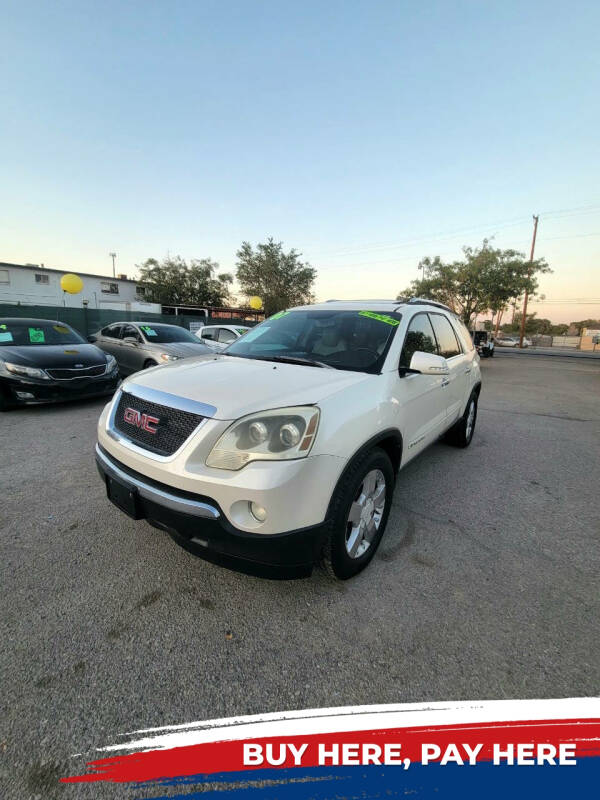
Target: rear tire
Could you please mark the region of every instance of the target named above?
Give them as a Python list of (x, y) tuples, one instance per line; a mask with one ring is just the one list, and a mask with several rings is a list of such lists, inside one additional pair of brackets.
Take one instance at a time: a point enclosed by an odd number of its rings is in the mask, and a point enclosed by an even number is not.
[(375, 448), (356, 461), (336, 488), (330, 506), (330, 522), (322, 548), (320, 562), (326, 573), (333, 579), (345, 580), (361, 572), (373, 558), (385, 531), (392, 502), (395, 477), (391, 462), (387, 454), (379, 448)]
[(460, 420), (446, 433), (445, 438), (446, 442), (451, 445), (462, 448), (468, 447), (471, 442), (474, 433), (477, 416), (478, 397), (476, 392), (473, 392), (469, 399), (464, 413)]

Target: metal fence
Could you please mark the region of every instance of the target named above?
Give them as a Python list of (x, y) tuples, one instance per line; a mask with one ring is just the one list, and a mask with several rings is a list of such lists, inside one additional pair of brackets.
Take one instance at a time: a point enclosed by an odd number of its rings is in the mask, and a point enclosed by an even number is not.
[(545, 347), (554, 347), (574, 349), (578, 349), (581, 347), (582, 337), (580, 336), (564, 336), (541, 335), (540, 334), (530, 336), (531, 341), (534, 346)]

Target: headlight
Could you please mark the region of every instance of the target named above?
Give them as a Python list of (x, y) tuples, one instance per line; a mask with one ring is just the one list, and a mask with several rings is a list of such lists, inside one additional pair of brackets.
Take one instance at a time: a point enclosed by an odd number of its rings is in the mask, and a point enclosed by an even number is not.
[(163, 361), (167, 362), (179, 360), (180, 358), (179, 356), (166, 353), (162, 353), (161, 352), (160, 357)]
[(9, 363), (11, 362), (3, 362), (4, 369), (10, 373), (17, 375), (31, 377), (41, 379), (49, 379), (49, 377), (42, 369), (20, 365)]
[(309, 406), (277, 409), (247, 416), (235, 422), (219, 439), (207, 458), (207, 466), (237, 471), (251, 461), (260, 460), (286, 460), (304, 458), (309, 454), (317, 431), (320, 412), (318, 408)]
[(111, 372), (117, 367), (117, 362), (114, 356), (107, 354), (106, 356), (107, 362), (106, 371), (110, 373)]

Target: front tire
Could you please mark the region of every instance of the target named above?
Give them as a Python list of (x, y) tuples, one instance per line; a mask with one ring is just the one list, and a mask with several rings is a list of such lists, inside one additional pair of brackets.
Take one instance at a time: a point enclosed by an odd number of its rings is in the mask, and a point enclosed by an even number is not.
[(158, 363), (153, 360), (149, 359), (144, 362), (143, 369), (148, 369), (152, 367), (158, 366)]
[(391, 462), (387, 454), (379, 448), (374, 448), (355, 463), (337, 486), (331, 502), (330, 522), (321, 553), (321, 565), (330, 577), (340, 580), (345, 580), (361, 572), (371, 561), (383, 536), (391, 507), (395, 477)]
[(463, 415), (459, 421), (447, 432), (445, 438), (448, 443), (454, 446), (462, 448), (468, 447), (471, 442), (474, 433), (477, 416), (478, 397), (476, 392), (472, 392)]

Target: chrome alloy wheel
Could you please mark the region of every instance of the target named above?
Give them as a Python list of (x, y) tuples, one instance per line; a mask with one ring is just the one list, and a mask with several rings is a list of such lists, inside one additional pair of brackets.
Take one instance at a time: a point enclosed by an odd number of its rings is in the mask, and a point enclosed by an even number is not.
[(356, 498), (351, 506), (347, 521), (346, 532), (346, 549), (349, 556), (354, 559), (361, 557), (368, 549), (376, 535), (382, 519), (386, 501), (386, 481), (383, 472), (377, 468), (368, 472), (364, 478)]
[(475, 403), (473, 399), (471, 399), (469, 407), (468, 414), (466, 422), (465, 435), (468, 442), (473, 432), (474, 423), (475, 419)]

